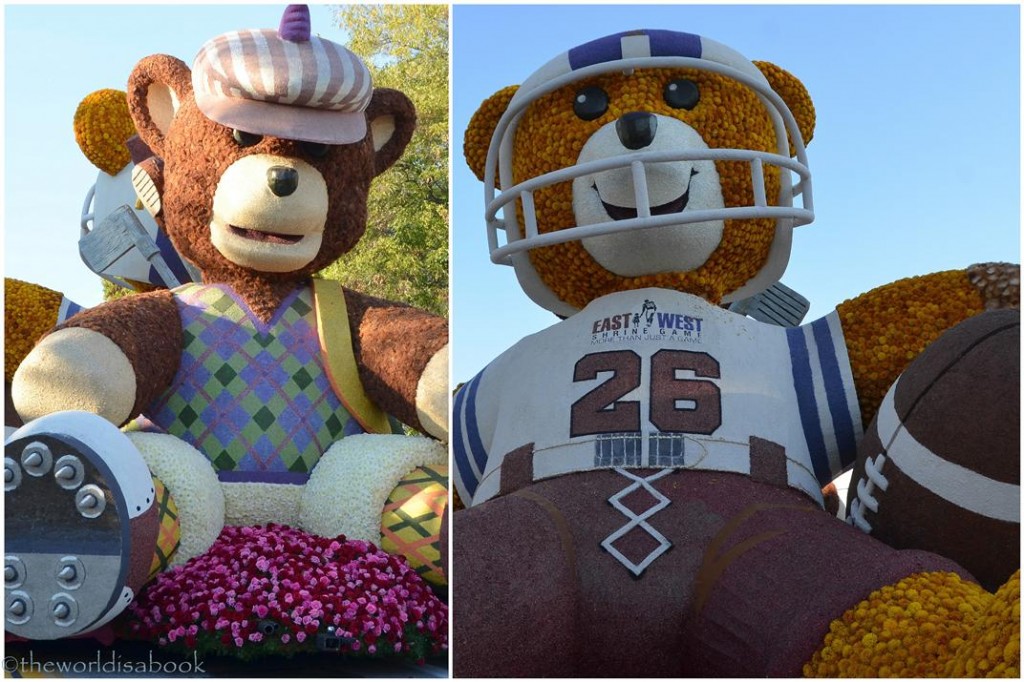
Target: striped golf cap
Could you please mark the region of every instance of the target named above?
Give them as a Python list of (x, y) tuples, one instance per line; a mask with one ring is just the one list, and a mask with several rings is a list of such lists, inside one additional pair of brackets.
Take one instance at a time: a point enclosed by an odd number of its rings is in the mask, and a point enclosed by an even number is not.
[(199, 51), (192, 68), (192, 82), (197, 105), (206, 116), (223, 125), (256, 134), (330, 144), (357, 142), (366, 136), (365, 112), (373, 91), (371, 76), (361, 59), (342, 45), (310, 35), (308, 7), (292, 4), (286, 10), (279, 30), (242, 30), (225, 33), (210, 40)]

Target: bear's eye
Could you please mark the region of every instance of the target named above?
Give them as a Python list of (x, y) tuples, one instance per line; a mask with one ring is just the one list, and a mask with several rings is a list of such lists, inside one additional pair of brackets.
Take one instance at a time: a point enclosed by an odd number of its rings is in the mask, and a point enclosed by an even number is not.
[(326, 157), (330, 150), (330, 146), (322, 143), (306, 142), (300, 142), (300, 148), (302, 149), (303, 153), (311, 157), (319, 159)]
[(591, 86), (578, 91), (575, 97), (573, 106), (575, 115), (581, 119), (588, 121), (596, 119), (602, 115), (608, 110), (609, 98), (607, 94), (602, 88), (595, 86)]
[(693, 81), (686, 79), (678, 79), (669, 82), (666, 86), (664, 92), (664, 98), (666, 103), (673, 108), (691, 110), (696, 106), (700, 99), (700, 95), (698, 87)]
[(248, 147), (256, 145), (263, 139), (261, 135), (254, 134), (237, 129), (233, 129), (232, 136), (236, 143), (243, 147)]

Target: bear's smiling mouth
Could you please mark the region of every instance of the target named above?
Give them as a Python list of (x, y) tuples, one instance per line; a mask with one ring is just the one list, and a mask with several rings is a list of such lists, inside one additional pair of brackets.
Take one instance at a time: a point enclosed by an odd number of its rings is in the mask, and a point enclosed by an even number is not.
[(235, 225), (228, 225), (232, 234), (247, 239), (260, 242), (275, 244), (295, 244), (301, 241), (306, 235), (297, 235), (276, 233), (244, 228), (239, 227)]
[[(690, 191), (693, 183), (689, 183), (686, 189), (679, 197), (666, 203), (649, 208), (651, 215), (663, 215), (682, 212), (688, 204)], [(626, 207), (608, 203), (601, 196), (596, 183), (591, 187), (597, 194), (605, 210), (611, 219), (618, 221), (637, 218), (639, 213), (635, 207)], [(699, 172), (695, 169), (691, 169), (690, 179)]]
[[(680, 196), (674, 200), (650, 209), (651, 215), (663, 215), (673, 213), (677, 213), (683, 211), (688, 203), (689, 197), (689, 188)], [(638, 217), (638, 212), (636, 208), (624, 207), (614, 205), (606, 202), (602, 199), (602, 204), (609, 216), (615, 221), (630, 219)], [(598, 191), (595, 185), (594, 190)]]

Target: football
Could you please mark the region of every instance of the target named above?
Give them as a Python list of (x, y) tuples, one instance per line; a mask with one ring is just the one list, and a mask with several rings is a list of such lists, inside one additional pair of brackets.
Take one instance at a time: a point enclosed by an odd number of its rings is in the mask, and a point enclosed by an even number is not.
[(1015, 310), (996, 310), (974, 317), (949, 330), (916, 358), (891, 387), (859, 448), (848, 494), (847, 521), (897, 549), (925, 549), (951, 559), (968, 569), (986, 589), (993, 591), (1019, 567), (1020, 551), (1020, 371), (1020, 313)]

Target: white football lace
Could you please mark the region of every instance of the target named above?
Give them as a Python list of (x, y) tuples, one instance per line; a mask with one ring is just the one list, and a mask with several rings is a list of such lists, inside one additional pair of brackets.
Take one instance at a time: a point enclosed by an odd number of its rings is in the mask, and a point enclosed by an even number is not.
[(851, 502), (848, 522), (866, 533), (871, 533), (872, 525), (864, 518), (865, 508), (874, 513), (878, 513), (879, 503), (874, 494), (876, 488), (883, 493), (888, 488), (888, 479), (882, 474), (881, 470), (887, 460), (886, 456), (880, 453), (874, 458), (868, 457), (865, 462), (865, 478), (858, 480), (856, 488), (856, 498)]
[[(616, 509), (629, 519), (628, 523), (610, 535), (601, 543), (602, 547), (624, 566), (632, 572), (635, 577), (639, 577), (652, 562), (672, 547), (672, 543), (661, 533), (650, 525), (646, 520), (670, 504), (671, 500), (652, 487), (650, 483), (675, 471), (669, 467), (645, 478), (617, 467), (613, 470), (634, 482), (608, 499)], [(639, 564), (633, 562), (615, 548), (613, 543), (637, 527), (648, 533), (658, 544)], [(619, 500), (641, 488), (657, 499), (657, 504), (638, 516)]]

